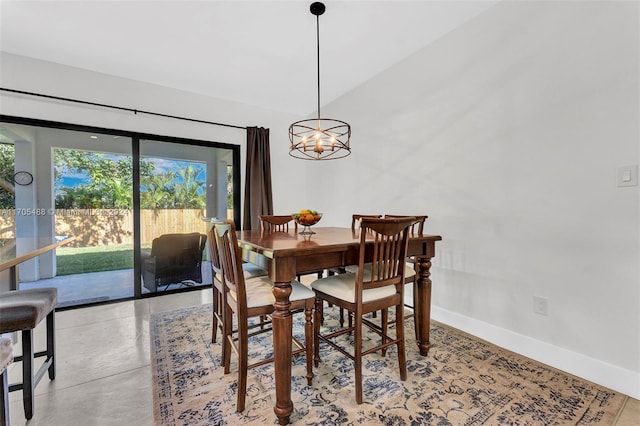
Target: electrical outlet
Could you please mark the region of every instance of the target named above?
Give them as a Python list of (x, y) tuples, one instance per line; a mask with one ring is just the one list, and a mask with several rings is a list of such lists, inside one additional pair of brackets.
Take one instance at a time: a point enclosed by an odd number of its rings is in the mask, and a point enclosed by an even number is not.
[(548, 299), (543, 297), (535, 296), (533, 297), (534, 311), (534, 312), (543, 315), (548, 315)]

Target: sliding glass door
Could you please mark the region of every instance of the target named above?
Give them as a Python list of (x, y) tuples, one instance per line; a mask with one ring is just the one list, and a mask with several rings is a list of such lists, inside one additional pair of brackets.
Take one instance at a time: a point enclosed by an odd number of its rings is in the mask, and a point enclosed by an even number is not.
[[(53, 123), (40, 124), (37, 120), (6, 118), (0, 121), (0, 164), (4, 166), (0, 178), (0, 243), (29, 245), (29, 239), (46, 238), (53, 240), (74, 236), (73, 242), (21, 265), (19, 269), (19, 288), (55, 287), (59, 289), (59, 306), (76, 306), (144, 296), (162, 292), (182, 291), (211, 284), (211, 273), (206, 236), (208, 228), (206, 218), (215, 217), (239, 220), (239, 146)], [(33, 182), (19, 181), (14, 177), (18, 171), (33, 177)]]
[(13, 236), (18, 252), (25, 252), (39, 241), (56, 241), (73, 238), (72, 242), (20, 265), (18, 288), (25, 289), (51, 286), (58, 288), (59, 308), (133, 297), (133, 232), (132, 139), (94, 131), (82, 131), (9, 123), (1, 123), (5, 143), (14, 146), (14, 158), (13, 173), (27, 173), (32, 179), (21, 181), (14, 178), (9, 191), (14, 195), (14, 208), (9, 216), (13, 219)]
[(146, 139), (140, 141), (140, 238), (142, 251), (141, 264), (143, 283), (142, 293), (164, 291), (211, 284), (211, 267), (206, 248), (207, 218), (213, 217), (233, 219), (233, 185), (229, 178), (233, 167), (233, 151), (222, 149), (212, 149), (206, 146), (188, 145)]

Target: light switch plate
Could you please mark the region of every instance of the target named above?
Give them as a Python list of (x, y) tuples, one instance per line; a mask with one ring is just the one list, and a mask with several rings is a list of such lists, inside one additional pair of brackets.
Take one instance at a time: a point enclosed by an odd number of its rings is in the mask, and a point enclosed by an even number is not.
[(638, 165), (634, 165), (630, 166), (622, 166), (618, 168), (617, 173), (617, 177), (616, 181), (618, 187), (634, 186), (638, 186)]

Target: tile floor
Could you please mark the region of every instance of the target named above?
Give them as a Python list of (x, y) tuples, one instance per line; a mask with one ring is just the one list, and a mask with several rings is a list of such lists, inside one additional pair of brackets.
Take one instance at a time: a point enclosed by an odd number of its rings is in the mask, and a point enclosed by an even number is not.
[[(10, 411), (11, 425), (52, 426), (153, 425), (150, 362), (149, 318), (152, 313), (171, 310), (211, 302), (211, 289), (205, 289), (200, 291), (186, 292), (138, 300), (56, 312), (56, 328), (57, 372), (55, 381), (49, 381), (46, 375), (37, 386), (33, 419), (25, 422), (20, 391), (10, 393)], [(9, 366), (9, 381), (14, 383), (20, 376), (20, 365), (16, 363)], [(44, 347), (44, 323), (36, 328), (37, 351)]]
[[(211, 302), (211, 289), (167, 295), (151, 298), (62, 311), (56, 313), (57, 363), (57, 378), (50, 382), (46, 374), (36, 389), (34, 418), (26, 423), (20, 398), (22, 392), (11, 392), (10, 397), (11, 425), (48, 426), (153, 426), (150, 359), (149, 317), (153, 313)], [(629, 400), (616, 426), (640, 425), (640, 400)], [(20, 376), (19, 364), (12, 364), (9, 369), (10, 383)], [(44, 328), (43, 324), (36, 329), (36, 344), (44, 344)]]

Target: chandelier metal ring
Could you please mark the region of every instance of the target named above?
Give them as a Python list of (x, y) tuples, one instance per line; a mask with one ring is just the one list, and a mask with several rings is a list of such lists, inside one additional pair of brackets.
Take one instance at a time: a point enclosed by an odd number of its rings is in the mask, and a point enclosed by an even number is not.
[(326, 159), (335, 159), (342, 158), (350, 154), (349, 142), (351, 131), (349, 124), (341, 120), (324, 118), (312, 118), (298, 121), (292, 124), (289, 129), (289, 137), (291, 145), (290, 155), (296, 158), (311, 160)]

